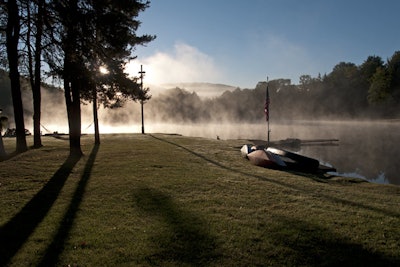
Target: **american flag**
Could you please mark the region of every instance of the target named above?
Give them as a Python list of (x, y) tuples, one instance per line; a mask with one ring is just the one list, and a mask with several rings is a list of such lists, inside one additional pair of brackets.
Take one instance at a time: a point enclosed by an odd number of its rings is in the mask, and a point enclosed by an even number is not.
[(266, 121), (269, 121), (269, 103), (270, 105), (269, 92), (268, 86), (267, 84), (266, 95), (265, 104), (264, 108), (264, 112), (266, 117)]

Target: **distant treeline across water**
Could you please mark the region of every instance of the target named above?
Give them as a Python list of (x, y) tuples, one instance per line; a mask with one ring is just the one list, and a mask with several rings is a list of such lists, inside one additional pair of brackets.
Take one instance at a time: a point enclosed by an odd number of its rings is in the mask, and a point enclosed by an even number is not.
[[(334, 67), (331, 73), (312, 77), (308, 75), (302, 75), (298, 85), (292, 84), (290, 79), (278, 79), (260, 82), (253, 89), (242, 89), (228, 90), (214, 97), (208, 98), (200, 97), (198, 93), (182, 87), (177, 87), (165, 90), (152, 97), (145, 105), (145, 117), (162, 122), (219, 122), (223, 121), (236, 122), (258, 122), (264, 118), (264, 105), (266, 98), (266, 90), (268, 86), (270, 100), (269, 111), (270, 117), (276, 120), (311, 119), (341, 119), (348, 118), (357, 119), (376, 118), (392, 119), (400, 117), (400, 51), (396, 51), (385, 64), (379, 56), (370, 56), (359, 66), (352, 63), (341, 62)], [(45, 120), (48, 111), (54, 119), (54, 109), (59, 113), (65, 113), (63, 91), (58, 88), (47, 86), (43, 88), (43, 119)], [(110, 123), (134, 120), (138, 120), (140, 111), (136, 106), (127, 101), (123, 107), (103, 113), (103, 119)], [(9, 88), (9, 81), (6, 72), (0, 71), (0, 106), (9, 117), (12, 113), (11, 94)], [(25, 117), (32, 117), (32, 94), (28, 86), (23, 86)], [(215, 92), (221, 90), (221, 85), (215, 85)]]

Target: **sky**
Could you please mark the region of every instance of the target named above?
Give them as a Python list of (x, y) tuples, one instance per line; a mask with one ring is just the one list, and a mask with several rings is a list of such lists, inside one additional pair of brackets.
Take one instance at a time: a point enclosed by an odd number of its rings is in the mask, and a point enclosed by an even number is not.
[(134, 52), (137, 57), (128, 67), (128, 72), (136, 76), (141, 64), (145, 72), (144, 84), (162, 84), (188, 82), (204, 82), (224, 84), (242, 88), (255, 88), (257, 82), (281, 78), (291, 79), (292, 84), (298, 84), (300, 75), (309, 75), (313, 77), (330, 73), (335, 65), (341, 62), (350, 62), (360, 66), (369, 56), (379, 56), (385, 61), (400, 49), (400, 30), (398, 16), (400, 1), (396, 0), (239, 0), (151, 0), (150, 7), (138, 15), (141, 25), (137, 32), (138, 35), (147, 34), (156, 35), (156, 39), (145, 46), (138, 46)]

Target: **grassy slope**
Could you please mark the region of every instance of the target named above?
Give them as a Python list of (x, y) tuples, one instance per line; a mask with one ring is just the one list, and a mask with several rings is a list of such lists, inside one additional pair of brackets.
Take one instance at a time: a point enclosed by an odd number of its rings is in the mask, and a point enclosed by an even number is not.
[[(104, 135), (100, 147), (94, 147), (92, 136), (84, 136), (82, 140), (85, 156), (77, 162), (67, 160), (68, 141), (44, 137), (45, 147), (22, 154), (0, 164), (0, 266), (7, 262), (14, 266), (29, 265), (130, 266), (253, 266), (261, 265), (330, 266), (342, 265), (385, 266), (400, 265), (400, 187), (374, 184), (354, 180), (284, 172), (255, 167), (240, 156), (239, 148), (245, 141), (235, 140), (221, 141), (172, 135)], [(10, 150), (15, 140), (6, 138), (5, 144)]]

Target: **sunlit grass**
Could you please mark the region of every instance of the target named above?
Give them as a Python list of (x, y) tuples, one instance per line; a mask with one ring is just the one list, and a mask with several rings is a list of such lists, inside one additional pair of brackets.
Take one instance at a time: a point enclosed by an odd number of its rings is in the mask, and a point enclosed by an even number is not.
[[(85, 155), (77, 162), (66, 162), (68, 154), (68, 141), (44, 136), (44, 148), (27, 152), (0, 163), (0, 220), (1, 266), (6, 260), (11, 266), (42, 265), (73, 266), (157, 266), (277, 266), (396, 265), (400, 264), (400, 188), (396, 186), (372, 184), (355, 180), (270, 170), (253, 166), (240, 156), (239, 148), (245, 140), (214, 140), (161, 134), (151, 135), (128, 134), (124, 135), (103, 135), (100, 147), (93, 147), (93, 136), (82, 136), (82, 145)], [(15, 139), (5, 139), (7, 150), (11, 152)], [(26, 233), (17, 230), (24, 225), (33, 230)], [(44, 210), (31, 210), (32, 205)], [(48, 186), (50, 180), (55, 186)]]

